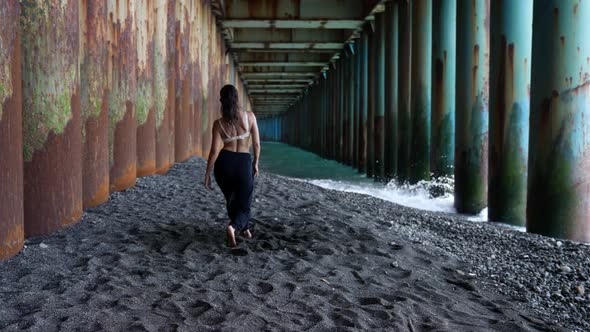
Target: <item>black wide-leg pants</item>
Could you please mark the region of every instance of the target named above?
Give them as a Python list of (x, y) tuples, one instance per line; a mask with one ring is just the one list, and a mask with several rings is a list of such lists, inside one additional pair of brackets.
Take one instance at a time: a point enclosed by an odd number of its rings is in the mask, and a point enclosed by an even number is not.
[(250, 209), (252, 198), (253, 187), (252, 158), (250, 153), (234, 152), (222, 149), (214, 165), (214, 175), (217, 183), (220, 187), (225, 197), (227, 210), (231, 225), (238, 231), (242, 231), (248, 229), (250, 216)]

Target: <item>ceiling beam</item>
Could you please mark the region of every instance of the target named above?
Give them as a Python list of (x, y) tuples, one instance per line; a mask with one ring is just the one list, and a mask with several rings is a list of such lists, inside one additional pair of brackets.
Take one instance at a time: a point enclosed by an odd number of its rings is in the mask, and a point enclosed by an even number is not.
[(338, 49), (286, 49), (272, 48), (274, 49), (266, 48), (253, 49), (251, 48), (243, 48), (239, 49), (231, 48), (229, 52), (238, 53), (303, 53), (307, 54), (312, 53), (334, 53)]
[(278, 76), (277, 78), (283, 79), (289, 77), (315, 77), (319, 74), (318, 73), (310, 72), (242, 72), (242, 76), (246, 78), (253, 77), (269, 77)]
[(305, 83), (309, 84), (314, 82), (310, 79), (245, 79), (246, 84), (250, 86), (252, 84), (265, 84), (284, 83)]
[(231, 42), (231, 49), (291, 49), (330, 50), (338, 50), (343, 47), (344, 43), (340, 42), (245, 42), (242, 41), (238, 42)]
[(274, 66), (283, 67), (292, 66), (303, 67), (307, 66), (316, 67), (322, 67), (327, 65), (323, 62), (263, 62), (249, 61), (247, 62), (240, 62), (239, 64), (240, 66), (261, 67), (276, 67)]
[(269, 89), (276, 88), (297, 88), (302, 89), (309, 86), (308, 84), (248, 84), (248, 88), (251, 89), (266, 89), (271, 88)]
[(242, 19), (232, 19), (228, 20), (223, 20), (222, 25), (226, 28), (267, 28), (290, 29), (355, 29), (364, 23), (362, 20), (347, 20), (343, 19), (321, 20), (264, 20)]
[(283, 93), (281, 94), (289, 93), (298, 94), (302, 92), (302, 89), (249, 89), (247, 90), (251, 93), (261, 93), (266, 94)]

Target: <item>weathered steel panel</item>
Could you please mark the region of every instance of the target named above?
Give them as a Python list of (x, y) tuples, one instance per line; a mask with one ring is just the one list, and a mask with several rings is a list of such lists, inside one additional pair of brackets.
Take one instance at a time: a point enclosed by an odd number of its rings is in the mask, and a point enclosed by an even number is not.
[(590, 134), (590, 61), (590, 40), (587, 33), (590, 20), (590, 3), (586, 1), (562, 0), (544, 0), (534, 2), (533, 23), (530, 136), (529, 153), (527, 212), (527, 230), (534, 233), (583, 241), (590, 241)]
[(79, 0), (66, 0), (58, 2), (36, 1), (21, 2), (20, 23), (22, 60), (24, 181), (25, 235), (30, 236), (47, 234), (78, 221), (82, 214), (82, 166), (81, 129), (79, 83), (79, 55), (77, 51), (79, 44)]
[(345, 83), (347, 84), (347, 88), (345, 96), (347, 99), (347, 108), (348, 120), (349, 124), (346, 130), (349, 136), (347, 144), (348, 153), (347, 164), (353, 167), (354, 163), (354, 142), (356, 138), (355, 131), (355, 121), (354, 117), (355, 111), (355, 99), (354, 86), (356, 79), (354, 67), (355, 61), (355, 56), (352, 51), (353, 49), (351, 44), (349, 49), (350, 53), (347, 62), (348, 71), (349, 75), (348, 79)]
[(109, 63), (108, 67), (109, 83), (109, 124), (110, 180), (110, 192), (121, 191), (134, 185), (136, 180), (136, 161), (137, 157), (136, 140), (136, 116), (137, 80), (136, 63), (137, 59), (136, 22), (136, 0), (127, 1), (109, 0), (108, 5)]
[(171, 111), (175, 106), (174, 93), (174, 49), (169, 46), (170, 44), (171, 35), (175, 34), (174, 30), (175, 14), (173, 10), (175, 7), (175, 1), (155, 0), (154, 35), (154, 61), (153, 96), (154, 100), (156, 141), (156, 172), (160, 174), (166, 173), (171, 165), (171, 152), (170, 125)]
[(529, 111), (530, 67), (532, 40), (533, 0), (510, 1), (506, 0), (496, 0), (491, 3), (491, 23), (490, 106), (489, 179), (488, 208), (488, 216), (490, 220), (524, 226), (526, 219), (526, 205), (529, 123)]
[(479, 213), (487, 204), (488, 146), (488, 120), (489, 48), (489, 0), (459, 0), (457, 4), (457, 60), (456, 89), (456, 129), (455, 162), (455, 206), (459, 213)]
[(164, 64), (154, 63), (154, 2), (151, 0), (137, 0), (136, 14), (137, 34), (137, 60), (136, 64), (137, 80), (136, 111), (137, 131), (136, 135), (137, 145), (137, 177), (148, 176), (154, 174), (156, 170), (156, 122), (154, 98), (154, 78), (155, 70), (154, 66), (160, 66)]
[(410, 144), (411, 140), (410, 119), (411, 114), (410, 101), (411, 84), (410, 77), (412, 43), (411, 36), (411, 1), (401, 1), (399, 4), (399, 63), (399, 79), (398, 86), (399, 90), (398, 101), (398, 128), (399, 136), (398, 167), (397, 178), (400, 183), (404, 183), (409, 180), (410, 172)]
[(398, 92), (398, 53), (399, 41), (398, 36), (399, 32), (398, 27), (399, 22), (398, 13), (399, 4), (396, 2), (386, 2), (385, 19), (385, 66), (384, 70), (385, 76), (385, 121), (384, 154), (385, 152), (384, 167), (385, 179), (388, 181), (394, 178), (397, 173), (398, 149)]
[(432, 101), (431, 156), (431, 170), (434, 177), (452, 176), (454, 172), (455, 136), (455, 104), (456, 48), (457, 0), (441, 0), (433, 2), (432, 67)]
[(374, 57), (375, 61), (373, 73), (375, 85), (374, 90), (374, 169), (374, 176), (376, 181), (383, 181), (385, 178), (385, 69), (385, 45), (386, 41), (385, 24), (385, 13), (376, 14), (375, 30), (375, 47), (376, 53)]
[(176, 33), (176, 90), (175, 133), (175, 162), (181, 162), (189, 158), (192, 153), (192, 138), (191, 133), (192, 129), (193, 111), (191, 108), (191, 89), (192, 77), (189, 46), (190, 39), (191, 9), (193, 0), (177, 0), (176, 5), (176, 24), (177, 28)]
[(89, 1), (84, 0), (80, 2), (80, 86), (82, 133), (83, 207), (87, 208), (97, 206), (107, 201), (109, 196), (109, 161), (108, 132), (109, 128), (108, 115), (107, 64), (108, 57), (107, 46), (108, 41), (107, 26), (107, 6), (105, 2)]
[(428, 0), (414, 0), (412, 4), (412, 51), (411, 74), (411, 117), (410, 172), (410, 183), (416, 183), (422, 180), (430, 180), (430, 174), (431, 101), (432, 71), (432, 2)]
[(22, 133), (22, 105), (20, 35), (19, 30), (19, 2), (15, 0), (9, 0), (0, 7), (0, 154), (0, 213), (0, 261), (16, 255), (23, 248), (24, 242), (23, 174)]

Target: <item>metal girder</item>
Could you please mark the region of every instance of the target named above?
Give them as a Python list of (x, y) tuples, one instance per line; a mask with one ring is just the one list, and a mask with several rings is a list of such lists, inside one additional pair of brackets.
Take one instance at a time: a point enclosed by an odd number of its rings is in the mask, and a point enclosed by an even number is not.
[(306, 83), (308, 84), (313, 82), (313, 80), (309, 79), (245, 79), (246, 84), (250, 86), (250, 83), (259, 84), (266, 84), (285, 83)]
[(285, 20), (261, 20), (239, 19), (227, 20), (223, 21), (222, 25), (227, 28), (267, 28), (290, 29), (356, 29), (364, 22), (361, 20)]
[(317, 73), (311, 72), (243, 72), (242, 74), (244, 78), (253, 77), (267, 77), (280, 76), (277, 78), (292, 77), (314, 77), (318, 75)]
[(341, 42), (245, 42), (241, 41), (239, 42), (231, 42), (231, 49), (302, 49), (319, 50), (317, 49), (326, 50), (340, 50), (345, 44)]
[(303, 67), (307, 66), (314, 67), (322, 67), (326, 65), (326, 63), (322, 62), (240, 62), (240, 66), (261, 67), (281, 67), (292, 66)]
[(275, 48), (271, 49), (267, 48), (260, 48), (256, 49), (250, 48), (242, 48), (238, 49), (232, 48), (231, 47), (230, 52), (235, 53), (303, 53), (307, 54), (312, 53), (334, 53), (338, 49), (285, 49)]
[(266, 94), (281, 93), (301, 93), (302, 91), (302, 89), (249, 89), (249, 92), (252, 93), (262, 93)]
[(305, 88), (309, 86), (308, 84), (252, 84), (247, 86), (250, 89), (269, 89), (280, 88), (301, 89)]

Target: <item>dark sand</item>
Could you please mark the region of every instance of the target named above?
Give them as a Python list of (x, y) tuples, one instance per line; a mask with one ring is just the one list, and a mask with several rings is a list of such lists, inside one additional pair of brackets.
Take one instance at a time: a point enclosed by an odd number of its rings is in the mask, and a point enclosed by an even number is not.
[(580, 284), (589, 290), (588, 276), (590, 247), (565, 241), (561, 244), (543, 237), (523, 234), (497, 227), (467, 222), (456, 216), (413, 210), (366, 196), (325, 190), (305, 183), (267, 174), (257, 178), (253, 216), (253, 240), (240, 240), (238, 249), (231, 250), (224, 247), (224, 229), (227, 222), (221, 192), (217, 189), (210, 194), (202, 185), (204, 160), (192, 159), (176, 166), (166, 175), (139, 179), (137, 186), (123, 193), (114, 194), (106, 205), (86, 212), (80, 224), (48, 237), (28, 240), (26, 249), (16, 258), (0, 264), (0, 330), (73, 331), (119, 330), (126, 331), (242, 331), (285, 330), (458, 331), (519, 331), (588, 329), (589, 296), (574, 293)]

